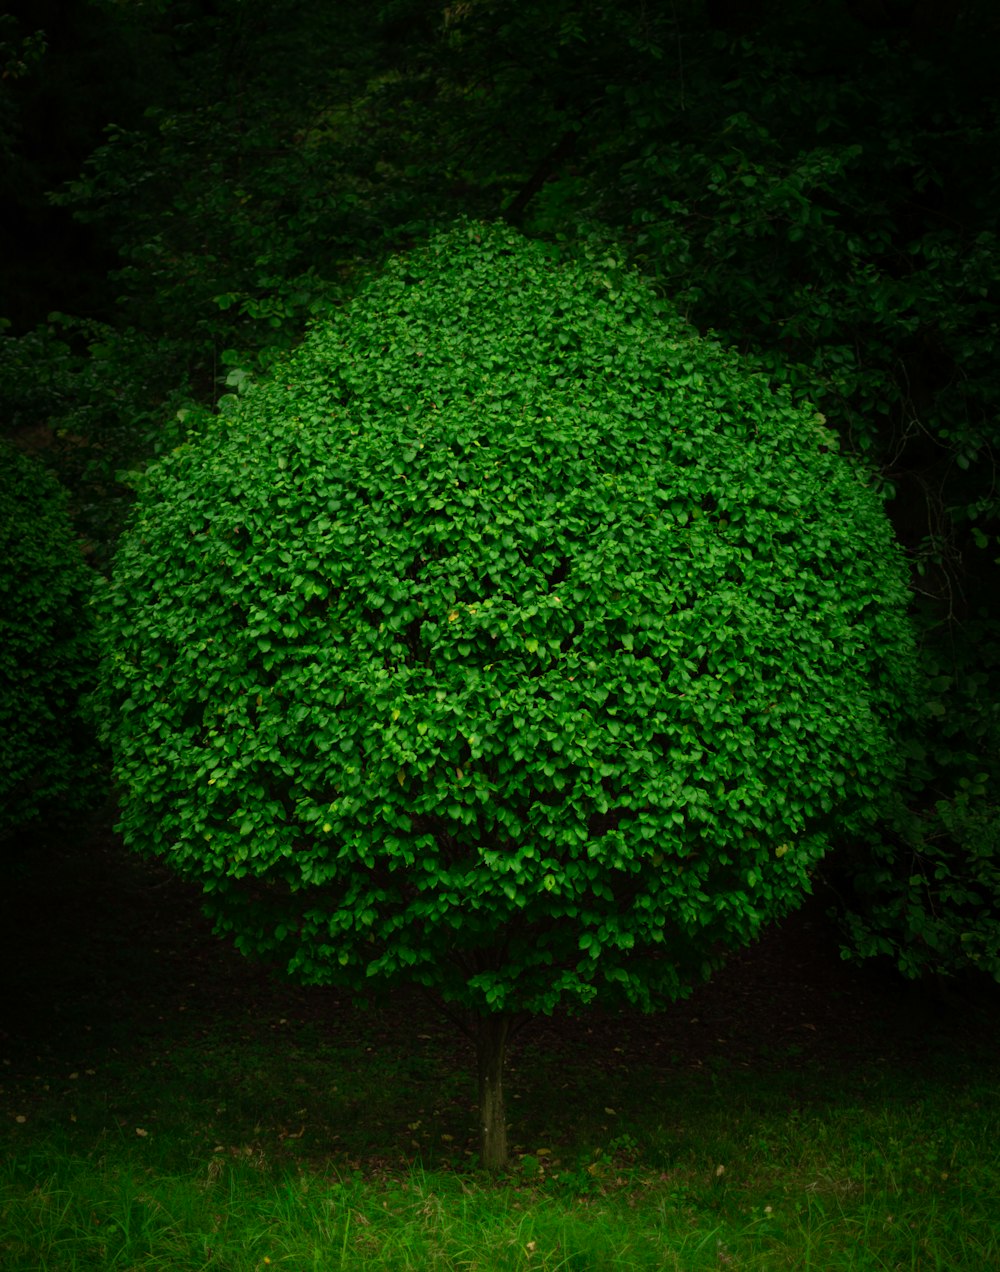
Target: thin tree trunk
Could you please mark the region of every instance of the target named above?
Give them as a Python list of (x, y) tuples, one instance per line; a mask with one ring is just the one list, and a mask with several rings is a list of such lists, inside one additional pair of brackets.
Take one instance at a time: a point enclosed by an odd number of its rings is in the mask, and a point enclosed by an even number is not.
[(507, 1162), (507, 1133), (504, 1102), (503, 1081), (505, 1055), (511, 1024), (511, 1016), (499, 1014), (477, 1017), (474, 1030), (478, 1077), (480, 1129), (480, 1162), (486, 1170), (495, 1173), (503, 1169)]
[(573, 154), (577, 144), (579, 135), (576, 127), (566, 130), (549, 152), (544, 156), (534, 171), (518, 192), (503, 214), (504, 219), (510, 224), (519, 224), (529, 203), (555, 173), (563, 162)]

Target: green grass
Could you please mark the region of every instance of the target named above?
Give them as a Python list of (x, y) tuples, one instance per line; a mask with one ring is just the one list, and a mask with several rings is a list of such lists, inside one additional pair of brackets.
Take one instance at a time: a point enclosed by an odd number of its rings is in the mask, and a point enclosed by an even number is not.
[(0, 1266), (7, 1272), (82, 1270), (306, 1269), (678, 1269), (971, 1269), (1000, 1268), (1000, 1108), (996, 1100), (997, 1068), (977, 1057), (889, 1072), (867, 1067), (835, 1079), (827, 1070), (751, 1072), (733, 1065), (700, 1072), (649, 1064), (604, 1074), (573, 1068), (528, 1046), (516, 1058), (513, 1081), (524, 1097), (511, 1103), (517, 1152), (507, 1177), (493, 1183), (471, 1169), (467, 1074), (440, 1039), (425, 1036), (410, 1055), (358, 1038), (343, 1048), (324, 1042), (319, 1029), (285, 1023), (243, 1038), (192, 1030), (168, 1048), (147, 1042), (133, 1054), (106, 1055), (101, 1068), (25, 1073), (2, 1086), (5, 1162), (0, 1179)]
[(981, 1272), (1000, 1267), (1000, 1052), (995, 1021), (966, 1004), (943, 1012), (865, 974), (845, 978), (816, 912), (658, 1018), (606, 1015), (542, 1022), (514, 1040), (508, 1086), (513, 1161), (506, 1177), (493, 1181), (475, 1171), (472, 1054), (418, 999), (402, 996), (360, 1012), (329, 993), (282, 986), (216, 942), (198, 916), (198, 898), (100, 838), (86, 853), (56, 850), (0, 896), (0, 963), (7, 976), (0, 1040), (0, 1272), (228, 1272), (439, 1269), (454, 1272), (656, 1270)]

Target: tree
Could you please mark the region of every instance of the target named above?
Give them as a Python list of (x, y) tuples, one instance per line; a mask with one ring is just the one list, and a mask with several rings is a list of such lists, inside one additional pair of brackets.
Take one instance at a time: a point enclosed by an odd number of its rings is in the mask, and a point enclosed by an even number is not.
[(209, 911), (242, 951), (279, 961), (300, 982), (367, 988), (402, 982), (423, 986), (473, 1039), (478, 1059), (483, 1164), (498, 1169), (507, 1155), (501, 1081), (506, 1040), (524, 1018), (612, 995), (644, 1008), (683, 994), (723, 956), (799, 901), (835, 827), (865, 823), (895, 771), (894, 719), (906, 710), (912, 657), (901, 568), (880, 503), (815, 414), (793, 406), (714, 343), (699, 338), (605, 247), (571, 261), (507, 228), (464, 223), (390, 265), (336, 320), (322, 323), (272, 377), (235, 400), (212, 434), (179, 449), (148, 469), (103, 602), (104, 707), (128, 841), (202, 883)]
[(5, 838), (52, 808), (80, 808), (94, 789), (95, 753), (91, 734), (78, 709), (82, 695), (92, 689), (96, 671), (96, 652), (86, 599), (90, 590), (89, 573), (74, 537), (66, 509), (65, 493), (39, 462), (0, 441), (0, 838)]

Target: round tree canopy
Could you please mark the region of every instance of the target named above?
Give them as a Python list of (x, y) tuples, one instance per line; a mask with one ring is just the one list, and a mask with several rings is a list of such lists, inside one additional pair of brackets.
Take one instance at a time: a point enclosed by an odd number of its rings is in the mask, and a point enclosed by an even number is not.
[(640, 1005), (681, 992), (723, 946), (741, 942), (799, 900), (834, 831), (870, 814), (895, 770), (894, 719), (904, 706), (912, 667), (902, 567), (879, 501), (818, 416), (796, 408), (714, 343), (700, 338), (605, 250), (573, 261), (504, 227), (463, 224), (389, 266), (336, 320), (321, 324), (269, 381), (250, 390), (205, 438), (151, 467), (104, 606), (109, 720), (128, 840), (203, 882), (216, 917), (244, 949), (277, 957), (304, 982), (416, 981), (471, 1011), (546, 1010), (612, 989)]

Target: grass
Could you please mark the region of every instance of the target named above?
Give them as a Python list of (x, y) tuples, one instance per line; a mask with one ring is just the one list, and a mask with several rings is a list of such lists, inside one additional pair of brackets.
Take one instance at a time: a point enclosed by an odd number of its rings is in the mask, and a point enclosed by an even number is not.
[(891, 1014), (895, 991), (869, 1008), (876, 1039), (853, 1054), (840, 1035), (856, 1004), (801, 988), (783, 1005), (775, 970), (788, 965), (787, 951), (764, 970), (774, 998), (762, 998), (754, 980), (716, 985), (654, 1023), (624, 1016), (545, 1023), (519, 1040), (512, 1053), (509, 1094), (514, 1150), (507, 1175), (490, 1181), (473, 1168), (471, 1056), (416, 1000), (401, 998), (363, 1013), (324, 996), (278, 988), (212, 942), (185, 907), (134, 875), (120, 896), (110, 864), (85, 905), (68, 872), (47, 868), (38, 884), (68, 947), (54, 946), (23, 896), (5, 917), (16, 936), (4, 957), (15, 991), (52, 1016), (47, 1024), (0, 1036), (0, 1267), (5, 1272), (227, 1272), (438, 1269), (461, 1272), (738, 1269), (746, 1272), (1000, 1269), (1000, 1058), (993, 1025), (929, 1030), (918, 1020), (912, 1040), (901, 1039), (906, 1013)]
[(1000, 1268), (1000, 1118), (994, 1074), (973, 1063), (950, 1072), (854, 1073), (833, 1086), (828, 1072), (721, 1070), (709, 1075), (647, 1067), (591, 1078), (589, 1090), (560, 1093), (554, 1065), (526, 1051), (516, 1072), (518, 1087), (548, 1094), (547, 1114), (515, 1102), (515, 1132), (522, 1141), (507, 1176), (493, 1183), (470, 1169), (465, 1072), (435, 1072), (429, 1057), (416, 1066), (398, 1054), (328, 1046), (307, 1026), (299, 1038), (289, 1025), (286, 1036), (241, 1040), (225, 1035), (189, 1038), (162, 1052), (106, 1057), (103, 1069), (29, 1075), (3, 1086), (5, 1162), (0, 1179), (0, 1266), (7, 1272), (65, 1272), (87, 1269), (151, 1270), (374, 1269), (550, 1270), (619, 1269), (971, 1269)]

